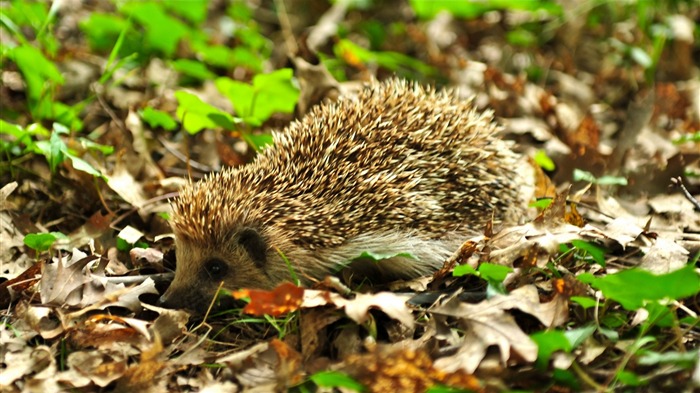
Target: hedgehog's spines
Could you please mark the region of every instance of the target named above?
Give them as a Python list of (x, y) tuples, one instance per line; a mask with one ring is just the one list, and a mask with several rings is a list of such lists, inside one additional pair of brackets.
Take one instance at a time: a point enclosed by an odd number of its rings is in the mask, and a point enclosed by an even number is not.
[(184, 188), (173, 205), (173, 226), (179, 241), (215, 248), (225, 246), (230, 232), (246, 226), (256, 227), (267, 241), (311, 252), (317, 264), (367, 250), (353, 249), (353, 244), (364, 247), (375, 243), (352, 241), (370, 236), (388, 239), (388, 234), (401, 233), (428, 242), (478, 229), (494, 214), (497, 221), (510, 220), (524, 209), (517, 194), (522, 181), (514, 175), (519, 158), (510, 149), (510, 144), (495, 137), (498, 128), (490, 111), (478, 112), (470, 100), (460, 100), (454, 91), (424, 88), (414, 83), (393, 79), (387, 82), (372, 84), (353, 98), (341, 98), (336, 102), (315, 107), (303, 118), (290, 124), (284, 131), (274, 133), (274, 146), (265, 150), (249, 165), (223, 171)]

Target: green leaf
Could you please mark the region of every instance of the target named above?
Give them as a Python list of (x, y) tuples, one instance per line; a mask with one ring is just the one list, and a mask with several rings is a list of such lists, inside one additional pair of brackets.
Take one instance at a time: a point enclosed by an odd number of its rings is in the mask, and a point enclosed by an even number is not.
[(482, 278), (488, 281), (503, 282), (508, 274), (514, 270), (507, 266), (487, 263), (483, 263), (478, 266), (478, 271), (481, 277)]
[(179, 59), (172, 62), (173, 69), (187, 76), (194, 78), (198, 80), (210, 80), (216, 78), (216, 74), (210, 71), (203, 62), (187, 59)]
[(471, 19), (478, 17), (488, 12), (496, 10), (517, 10), (534, 12), (537, 11), (543, 11), (552, 15), (560, 15), (562, 11), (560, 6), (554, 2), (550, 1), (514, 0), (492, 0), (470, 1), (440, 0), (411, 0), (410, 3), (417, 16), (423, 19), (430, 19), (434, 17), (441, 11), (447, 11), (456, 17)]
[(575, 329), (568, 330), (563, 333), (571, 345), (571, 348), (574, 349), (582, 345), (584, 341), (592, 335), (596, 330), (596, 326), (594, 325), (584, 327)]
[(202, 101), (200, 98), (193, 94), (183, 91), (176, 91), (175, 96), (178, 101), (177, 116), (182, 122), (183, 126), (188, 133), (195, 134), (206, 128), (216, 128), (221, 127), (228, 130), (233, 129), (235, 120), (231, 115)]
[(548, 207), (552, 203), (552, 199), (550, 198), (541, 198), (536, 201), (529, 204), (529, 207), (537, 208), (538, 209), (544, 209)]
[(538, 357), (536, 365), (540, 368), (545, 369), (553, 353), (560, 350), (569, 353), (574, 349), (578, 347), (589, 337), (596, 331), (596, 326), (592, 325), (586, 327), (565, 331), (555, 330), (536, 333), (530, 336), (538, 346)]
[(453, 272), (453, 276), (456, 277), (460, 277), (466, 275), (478, 275), (478, 273), (472, 266), (465, 264), (463, 265), (459, 265), (454, 267)]
[(87, 173), (95, 177), (98, 177), (106, 181), (108, 180), (101, 172), (85, 161), (81, 158), (67, 151), (63, 153), (69, 158), (74, 169)]
[(556, 169), (556, 166), (552, 159), (545, 154), (547, 153), (543, 150), (538, 150), (533, 158), (536, 164), (542, 168), (547, 171), (552, 171)]
[(564, 332), (558, 330), (548, 331), (535, 333), (530, 336), (533, 341), (538, 345), (538, 357), (536, 362), (536, 366), (541, 369), (545, 369), (547, 366), (551, 357), (554, 352), (562, 350), (569, 353), (573, 348), (570, 342), (564, 334)]
[(292, 113), (299, 97), (299, 91), (292, 82), (293, 73), (291, 69), (282, 69), (268, 74), (259, 74), (254, 77), (252, 85), (226, 78), (218, 78), (215, 83), (220, 92), (231, 101), (237, 114), (245, 122), (254, 126), (259, 126), (273, 114), (278, 112), (285, 113)]
[(207, 12), (208, 0), (190, 0), (186, 1), (178, 0), (168, 0), (163, 3), (168, 9), (196, 24), (200, 24), (206, 18)]
[(510, 31), (506, 33), (506, 39), (510, 44), (522, 47), (533, 47), (538, 44), (537, 36), (531, 32), (527, 30), (522, 28), (518, 28), (518, 29)]
[[(0, 142), (7, 142), (2, 145), (4, 149), (8, 149), (12, 150), (13, 154), (18, 155), (27, 151), (33, 151), (36, 149), (34, 140), (32, 138), (32, 134), (29, 130), (22, 127), (21, 126), (6, 122), (0, 118), (0, 134), (9, 135), (11, 138), (0, 138)], [(18, 149), (19, 145), (24, 145), (26, 148)]]
[[(100, 84), (104, 84), (112, 77), (113, 73), (123, 65), (123, 61), (117, 62), (117, 64), (113, 65), (123, 46), (127, 32), (129, 31), (131, 26), (128, 20), (126, 24), (122, 29), (111, 51), (106, 65), (105, 66), (105, 72), (101, 77), (99, 81)], [(137, 54), (133, 54), (129, 56), (129, 58), (133, 57)]]
[[(427, 393), (474, 393), (474, 390), (468, 389), (458, 388), (446, 386), (438, 385), (434, 385), (429, 388), (424, 392)], [(512, 393), (514, 392), (509, 392)]]
[(273, 145), (274, 142), (271, 134), (255, 134), (245, 133), (244, 138), (248, 144), (254, 148), (256, 152), (260, 152), (266, 148)]
[(144, 121), (145, 121), (149, 124), (151, 128), (161, 127), (166, 130), (171, 131), (177, 128), (177, 122), (167, 113), (153, 108), (149, 106), (140, 111), (140, 115)]
[(171, 57), (174, 53), (180, 40), (184, 38), (189, 32), (189, 28), (183, 23), (177, 19), (165, 13), (160, 3), (146, 2), (132, 2), (125, 5), (124, 10), (128, 13), (143, 26), (146, 31), (145, 40), (150, 46), (164, 53), (167, 57)]
[(631, 47), (630, 52), (631, 57), (634, 61), (645, 69), (649, 68), (653, 65), (653, 61), (650, 55), (646, 51), (641, 48), (637, 47)]
[(697, 131), (693, 133), (684, 134), (680, 136), (672, 141), (675, 144), (682, 144), (690, 142), (696, 142), (696, 143), (700, 142), (700, 131)]
[(570, 299), (571, 301), (576, 303), (583, 307), (585, 309), (591, 308), (596, 306), (597, 304), (596, 300), (592, 298), (589, 297), (573, 296)]
[(649, 313), (647, 317), (644, 321), (642, 325), (645, 329), (649, 329), (653, 326), (657, 326), (665, 328), (673, 327), (675, 324), (674, 313), (667, 306), (657, 303), (650, 303), (643, 306)]
[(349, 376), (343, 373), (335, 371), (323, 371), (313, 374), (308, 378), (320, 387), (335, 388), (343, 388), (361, 392), (365, 390), (364, 386)]
[(129, 28), (129, 22), (119, 15), (94, 12), (90, 14), (88, 18), (83, 20), (79, 24), (87, 39), (88, 43), (93, 50), (100, 51), (105, 51), (111, 48), (115, 48), (120, 36)]
[(575, 248), (583, 251), (592, 257), (595, 262), (601, 266), (605, 268), (605, 257), (606, 251), (604, 248), (593, 243), (576, 239), (578, 240), (572, 240), (571, 243)]
[(111, 155), (114, 151), (114, 146), (105, 145), (99, 144), (95, 142), (85, 138), (78, 138), (81, 145), (87, 150), (99, 151), (101, 153), (105, 155)]
[(686, 369), (689, 369), (693, 367), (697, 361), (698, 357), (698, 350), (696, 349), (686, 352), (670, 351), (662, 353), (651, 351), (644, 351), (638, 359), (638, 364), (645, 366), (653, 366), (663, 364), (673, 364)]
[(45, 154), (49, 164), (52, 173), (56, 173), (58, 166), (65, 161), (65, 157), (63, 153), (67, 148), (67, 147), (60, 137), (59, 134), (59, 130), (55, 128), (51, 135), (49, 142), (49, 149), (48, 154)]
[(24, 77), (27, 84), (27, 92), (30, 99), (37, 101), (49, 90), (46, 85), (47, 80), (60, 85), (64, 83), (64, 79), (56, 66), (50, 61), (35, 47), (28, 45), (22, 45), (15, 48), (10, 52), (10, 56), (14, 61)]
[(83, 105), (79, 104), (71, 106), (65, 104), (61, 102), (56, 101), (50, 103), (50, 112), (40, 118), (54, 120), (59, 123), (69, 125), (70, 129), (75, 130), (80, 130), (83, 126), (82, 122), (79, 117), (79, 113), (83, 110)]
[(359, 62), (363, 64), (376, 64), (380, 66), (396, 72), (410, 73), (412, 72), (422, 76), (428, 76), (436, 74), (436, 70), (432, 67), (427, 65), (421, 61), (401, 53), (387, 51), (383, 52), (377, 51), (371, 51), (360, 46), (347, 39), (342, 39), (335, 45), (334, 50), (336, 57), (346, 60), (351, 58), (351, 62)]
[(637, 269), (628, 269), (615, 274), (611, 274), (601, 277), (596, 277), (589, 273), (582, 274), (577, 277), (580, 281), (589, 284), (595, 288), (602, 291), (606, 298), (619, 302), (627, 310), (636, 310), (644, 306), (645, 302), (653, 302), (665, 299), (680, 299), (695, 295), (700, 291), (700, 277), (695, 271), (694, 265), (688, 265), (683, 268), (667, 274), (655, 275), (645, 270)]
[(636, 374), (630, 371), (620, 370), (617, 374), (617, 379), (622, 383), (628, 386), (639, 386), (643, 385), (642, 379)]
[(59, 239), (67, 239), (67, 236), (60, 232), (51, 232), (49, 233), (44, 233), (28, 234), (24, 237), (23, 241), (25, 245), (38, 252), (42, 252), (46, 251)]

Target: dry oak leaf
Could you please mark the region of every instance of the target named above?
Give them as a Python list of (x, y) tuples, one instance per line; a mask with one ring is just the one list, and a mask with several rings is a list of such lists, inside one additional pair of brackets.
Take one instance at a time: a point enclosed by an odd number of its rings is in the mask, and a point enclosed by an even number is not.
[(160, 379), (156, 378), (159, 374), (168, 364), (162, 360), (164, 357), (164, 349), (162, 343), (157, 336), (149, 348), (141, 352), (141, 357), (139, 363), (125, 370), (122, 375), (118, 380), (114, 392), (160, 392), (164, 391), (166, 379), (162, 378)]
[(277, 382), (277, 372), (276, 367), (279, 360), (277, 352), (271, 346), (268, 342), (263, 342), (255, 345), (245, 350), (226, 355), (215, 360), (215, 363), (225, 364), (238, 382), (245, 387), (269, 388), (269, 391), (276, 391), (275, 387)]
[(538, 348), (528, 335), (523, 332), (510, 314), (506, 313), (506, 309), (519, 309), (536, 317), (545, 325), (559, 324), (566, 320), (563, 314), (564, 308), (558, 303), (553, 302), (540, 304), (536, 289), (527, 286), (518, 289), (507, 295), (497, 295), (478, 304), (468, 304), (460, 301), (455, 297), (429, 311), (433, 314), (455, 317), (459, 319), (462, 327), (466, 333), (462, 339), (462, 344), (458, 351), (453, 355), (437, 359), (434, 366), (447, 372), (451, 372), (461, 369), (469, 373), (473, 373), (483, 359), (489, 346), (495, 345), (500, 349), (501, 361), (505, 364), (511, 357), (511, 350), (524, 360), (532, 363), (537, 357)]
[(304, 294), (304, 289), (291, 283), (282, 283), (271, 291), (252, 289), (243, 289), (233, 292), (232, 296), (237, 299), (249, 298), (250, 302), (244, 307), (243, 312), (249, 314), (259, 316), (265, 315), (276, 316), (280, 316), (298, 310), (302, 302)]
[(77, 388), (88, 386), (91, 382), (100, 387), (105, 387), (122, 376), (127, 369), (126, 354), (114, 353), (109, 354), (103, 351), (76, 351), (69, 354), (67, 358), (67, 370), (59, 373), (57, 376), (57, 380), (69, 386)]
[(415, 323), (411, 309), (407, 306), (406, 302), (410, 297), (410, 295), (402, 295), (390, 292), (382, 292), (371, 294), (364, 294), (360, 293), (356, 294), (354, 299), (347, 299), (336, 293), (318, 290), (305, 290), (302, 308), (310, 308), (328, 305), (332, 305), (339, 309), (344, 309), (347, 316), (356, 322), (361, 324), (366, 320), (371, 309), (379, 309), (393, 319), (397, 320), (407, 327), (412, 329)]
[[(122, 283), (116, 283), (109, 280), (105, 275), (105, 270), (108, 260), (95, 255), (89, 256), (75, 248), (71, 257), (54, 258), (54, 263), (43, 263), (42, 268), (42, 277), (39, 286), (42, 304), (77, 306), (93, 309), (104, 308), (110, 306), (118, 306), (127, 308), (134, 312), (140, 311), (142, 305), (138, 297), (145, 293), (157, 294), (154, 281), (149, 278), (137, 286), (127, 287)], [(99, 261), (93, 273), (91, 269), (98, 259)]]

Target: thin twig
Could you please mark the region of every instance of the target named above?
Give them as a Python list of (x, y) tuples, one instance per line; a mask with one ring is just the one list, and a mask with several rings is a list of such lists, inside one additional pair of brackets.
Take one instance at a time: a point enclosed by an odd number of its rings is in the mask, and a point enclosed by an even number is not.
[(679, 175), (679, 177), (671, 179), (671, 183), (680, 188), (685, 197), (694, 205), (694, 209), (698, 211), (700, 211), (700, 203), (697, 199), (692, 196), (685, 186), (683, 182), (681, 177)]

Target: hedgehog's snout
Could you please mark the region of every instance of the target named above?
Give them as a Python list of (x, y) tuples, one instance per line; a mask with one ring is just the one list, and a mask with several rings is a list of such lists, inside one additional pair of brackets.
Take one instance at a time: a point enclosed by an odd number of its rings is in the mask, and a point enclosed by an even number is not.
[(166, 291), (166, 293), (159, 297), (157, 304), (159, 307), (168, 308), (174, 308), (169, 300), (170, 298)]

